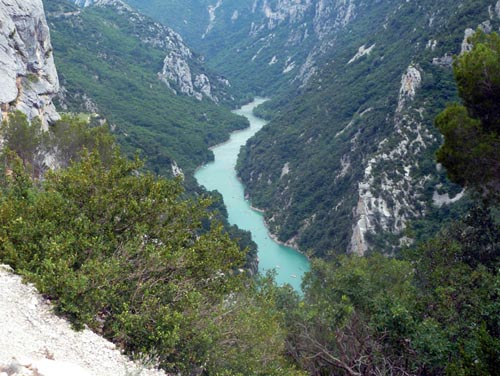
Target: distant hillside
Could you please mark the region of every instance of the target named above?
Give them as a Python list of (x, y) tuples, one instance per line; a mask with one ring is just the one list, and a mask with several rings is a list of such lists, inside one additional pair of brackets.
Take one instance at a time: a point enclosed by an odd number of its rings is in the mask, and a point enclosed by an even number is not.
[(436, 216), (441, 221), (448, 215), (450, 203), (461, 197), (460, 190), (446, 181), (443, 170), (436, 166), (434, 154), (440, 142), (439, 134), (433, 125), (433, 119), (446, 103), (457, 99), (451, 70), (452, 56), (467, 48), (464, 38), (479, 26), (486, 30), (497, 29), (500, 22), (500, 6), (488, 1), (434, 1), (409, 2), (387, 1), (369, 3), (355, 2), (356, 16), (343, 32), (339, 32), (330, 49), (322, 57), (325, 65), (298, 94), (282, 97), (265, 110), (267, 114), (276, 114), (276, 118), (248, 143), (239, 162), (239, 173), (254, 204), (266, 210), (266, 218), (272, 231), (278, 234), (280, 240), (320, 255), (350, 251), (362, 254), (372, 248), (389, 252), (406, 240), (404, 230), (410, 221), (439, 212)]
[(344, 29), (356, 16), (354, 1), (324, 0), (320, 1), (256, 0), (209, 0), (163, 1), (127, 0), (125, 1), (158, 20), (172, 26), (178, 32), (191, 44), (206, 57), (208, 65), (230, 78), (234, 85), (244, 92), (251, 92), (263, 95), (272, 95), (281, 90), (288, 91), (289, 87), (303, 84), (318, 68), (318, 59), (333, 43), (336, 33)]
[(64, 0), (45, 1), (53, 40), (55, 60), (59, 71), (62, 88), (59, 98), (59, 106), (62, 110), (78, 112), (96, 112), (108, 119), (126, 153), (133, 153), (137, 150), (147, 158), (149, 167), (162, 174), (170, 174), (173, 166), (177, 165), (188, 172), (212, 157), (208, 147), (227, 139), (229, 131), (246, 127), (246, 121), (230, 113), (229, 109), (214, 102), (230, 100), (229, 87), (227, 81), (205, 69), (201, 60), (185, 46), (181, 38), (171, 30), (139, 14), (119, 1), (101, 1), (94, 6), (81, 9)]

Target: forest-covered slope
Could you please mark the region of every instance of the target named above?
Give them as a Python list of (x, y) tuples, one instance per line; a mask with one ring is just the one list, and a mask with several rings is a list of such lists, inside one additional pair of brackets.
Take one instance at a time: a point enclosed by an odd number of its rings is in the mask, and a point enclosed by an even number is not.
[[(298, 156), (317, 151), (306, 146), (326, 137), (334, 140), (357, 130), (348, 142), (363, 155), (357, 159), (364, 180), (353, 187), (371, 192), (375, 186), (390, 191), (389, 181), (404, 173), (406, 201), (419, 188), (414, 174), (423, 163), (398, 168), (398, 162), (424, 148), (426, 125), (432, 111), (439, 114), (435, 121), (444, 141), (436, 156), (448, 171), (448, 177), (470, 192), (471, 207), (461, 219), (443, 227), (433, 239), (408, 246), (396, 259), (375, 253), (362, 258), (355, 254), (334, 256), (332, 260), (315, 259), (303, 282), (303, 296), (288, 287), (276, 287), (271, 276), (255, 277), (240, 271), (246, 256), (218, 225), (207, 226), (213, 219), (208, 200), (184, 196), (180, 179), (166, 179), (143, 171), (141, 160), (122, 157), (107, 128), (66, 116), (42, 133), (42, 122), (2, 106), (0, 165), (0, 263), (7, 263), (52, 301), (57, 312), (69, 318), (75, 326), (86, 326), (114, 341), (120, 349), (176, 375), (260, 376), (389, 375), (401, 376), (498, 375), (500, 359), (500, 111), (500, 36), (479, 32), (459, 48), (465, 51), (453, 68), (458, 91), (450, 81), (449, 60), (437, 46), (454, 49), (462, 40), (462, 34), (439, 29), (423, 47), (408, 37), (419, 30), (417, 21), (385, 25), (392, 35), (382, 33), (368, 40), (376, 44), (354, 49), (365, 56), (335, 50), (324, 58), (336, 57), (308, 88), (318, 112), (311, 112), (312, 102), (287, 98), (273, 104), (290, 112), (290, 118), (300, 127), (306, 114), (313, 114), (318, 124), (326, 125), (325, 114), (344, 113), (346, 120), (366, 103), (348, 104), (348, 79), (357, 66), (359, 89), (367, 91), (367, 103), (380, 106), (365, 109), (341, 127), (331, 121), (332, 132), (325, 127), (311, 130), (319, 131), (298, 146), (293, 138), (285, 145), (277, 134), (269, 147), (293, 148)], [(42, 14), (40, 0), (0, 0), (1, 50), (21, 45), (14, 36), (25, 29), (27, 3), (33, 5), (30, 14)], [(387, 73), (387, 104), (371, 98), (378, 90), (362, 80), (371, 71), (378, 80), (385, 78), (377, 71), (391, 56), (400, 71)], [(485, 14), (471, 2), (459, 4), (455, 16), (442, 13), (452, 31), (462, 28), (473, 18), (482, 18)], [(436, 5), (420, 8), (408, 0), (392, 10), (398, 15), (419, 20), (420, 11), (440, 8)], [(25, 46), (39, 54), (50, 46), (47, 33), (40, 34), (42, 40), (27, 38)], [(489, 22), (482, 23), (482, 29), (497, 28), (500, 3), (485, 9)], [(0, 70), (2, 81), (10, 85), (36, 77)], [(380, 197), (360, 194), (368, 203), (365, 210), (386, 209)], [(11, 358), (5, 368), (0, 358), (0, 373), (20, 374), (19, 364)], [(291, 162), (282, 166), (280, 179), (300, 178)], [(37, 163), (48, 154), (61, 168), (49, 171)], [(337, 179), (359, 167), (346, 158), (340, 158), (343, 169)], [(450, 200), (437, 191), (431, 176), (430, 190), (436, 203)], [(458, 97), (461, 103), (439, 107), (438, 99)], [(399, 62), (393, 48), (400, 48), (403, 57), (413, 56), (411, 63)], [(393, 43), (382, 45), (384, 55), (376, 52), (383, 34)], [(58, 355), (46, 348), (37, 350), (38, 355), (52, 358)], [(324, 100), (329, 95), (340, 101), (339, 109)], [(317, 155), (315, 163), (329, 162), (327, 153)], [(312, 172), (328, 173), (328, 165), (319, 170), (309, 166)], [(406, 51), (395, 34), (408, 43)], [(378, 130), (388, 141), (376, 139)], [(391, 108), (390, 115), (382, 116), (384, 108)], [(428, 159), (429, 169), (434, 169), (434, 159)], [(273, 124), (285, 118), (283, 111)], [(435, 13), (430, 26), (439, 20)], [(373, 112), (378, 122), (369, 121)], [(44, 26), (44, 16), (36, 24)]]
[(227, 81), (205, 69), (201, 58), (195, 55), (172, 30), (141, 15), (118, 1), (102, 1), (94, 6), (80, 9), (64, 0), (45, 1), (53, 41), (55, 58), (62, 86), (59, 98), (59, 105), (63, 110), (78, 112), (96, 112), (108, 119), (124, 150), (130, 154), (138, 150), (147, 158), (148, 167), (163, 174), (171, 174), (172, 165), (177, 164), (188, 173), (198, 166), (212, 157), (208, 147), (227, 139), (229, 131), (245, 127), (247, 121), (230, 113), (229, 108), (215, 103), (230, 100), (229, 87)]
[(456, 98), (451, 65), (453, 56), (468, 48), (463, 38), (479, 26), (486, 30), (497, 29), (500, 20), (499, 7), (490, 1), (465, 1), (452, 1), (412, 1), (408, 2), (390, 1), (359, 3), (357, 16), (337, 38), (333, 48), (323, 55), (326, 62), (322, 69), (298, 95), (293, 94), (276, 101), (265, 112), (278, 114), (259, 134), (249, 141), (239, 161), (239, 173), (254, 204), (266, 210), (266, 217), (271, 229), (282, 240), (317, 255), (349, 251), (364, 254), (370, 247), (391, 253), (392, 246), (400, 245), (408, 221), (439, 210), (440, 221), (449, 210), (448, 204), (461, 190), (449, 185), (434, 160), (434, 153), (440, 142), (440, 137), (432, 122), (440, 108)]
[[(331, 47), (337, 33), (342, 31), (359, 13), (355, 0), (303, 0), (299, 1), (281, 0), (217, 0), (159, 1), (127, 0), (127, 2), (160, 21), (170, 25), (181, 34), (199, 51), (206, 56), (207, 64), (230, 78), (234, 85), (244, 92), (256, 93), (262, 95), (275, 95), (277, 91), (288, 90), (290, 86), (302, 85), (319, 68), (318, 61), (325, 51)], [(384, 3), (377, 2), (377, 7), (385, 7)]]

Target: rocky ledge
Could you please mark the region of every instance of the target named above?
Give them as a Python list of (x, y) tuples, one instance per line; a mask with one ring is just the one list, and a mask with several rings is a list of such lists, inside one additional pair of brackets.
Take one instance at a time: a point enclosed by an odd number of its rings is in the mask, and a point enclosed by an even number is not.
[(115, 345), (87, 329), (79, 332), (74, 331), (67, 321), (54, 315), (50, 303), (43, 298), (32, 285), (23, 284), (20, 276), (14, 275), (8, 266), (0, 265), (0, 376), (101, 376), (118, 375), (166, 376), (164, 372), (148, 368), (141, 364), (132, 362), (117, 349)]

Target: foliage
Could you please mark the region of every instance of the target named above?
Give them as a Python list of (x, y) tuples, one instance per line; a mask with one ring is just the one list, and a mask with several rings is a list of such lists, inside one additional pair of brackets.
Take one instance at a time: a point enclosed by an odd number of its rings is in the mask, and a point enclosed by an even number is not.
[(367, 258), (340, 256), (333, 262), (318, 261), (313, 264), (313, 268), (304, 281), (304, 301), (292, 308), (286, 307), (289, 328), (288, 351), (298, 364), (312, 375), (322, 375), (337, 374), (342, 375), (399, 374), (411, 364), (415, 362), (415, 356), (411, 354), (412, 345), (409, 339), (415, 332), (416, 325), (414, 313), (416, 291), (412, 285), (413, 274), (411, 265), (407, 262), (386, 258), (380, 255), (374, 255)]
[(216, 370), (227, 370), (223, 375), (262, 375), (277, 376), (284, 375), (297, 376), (305, 374), (289, 364), (288, 360), (284, 358), (286, 330), (284, 323), (284, 311), (280, 310), (277, 303), (281, 290), (274, 285), (273, 274), (264, 276), (260, 276), (245, 289), (234, 295), (222, 306), (216, 322), (220, 329), (220, 346), (214, 348), (210, 358), (209, 374), (218, 374)]
[(80, 160), (82, 149), (93, 150), (97, 150), (100, 157), (104, 163), (108, 163), (112, 160), (115, 147), (115, 139), (110, 133), (107, 124), (91, 127), (86, 119), (81, 119), (67, 115), (63, 115), (62, 118), (55, 123), (50, 127), (46, 136), (49, 138), (47, 151), (53, 155), (59, 167), (67, 167), (72, 163)]
[[(167, 180), (142, 171), (142, 161), (123, 159), (105, 127), (88, 128), (76, 119), (65, 118), (47, 133), (41, 133), (39, 121), (29, 126), (25, 117), (16, 112), (1, 128), (6, 145), (0, 164), (0, 262), (8, 262), (53, 300), (59, 312), (71, 318), (76, 326), (87, 325), (111, 338), (130, 354), (147, 353), (168, 371), (176, 374), (235, 375), (497, 375), (500, 356), (500, 230), (497, 207), (487, 202), (472, 208), (464, 219), (442, 229), (436, 237), (403, 253), (398, 261), (375, 253), (365, 258), (354, 256), (332, 256), (328, 250), (348, 242), (349, 234), (338, 227), (349, 226), (355, 198), (351, 197), (360, 172), (338, 179), (339, 161), (346, 152), (341, 143), (356, 136), (362, 138), (359, 154), (352, 154), (351, 165), (360, 163), (376, 142), (376, 133), (394, 104), (403, 59), (391, 62), (394, 71), (380, 87), (375, 86), (385, 71), (374, 73), (361, 85), (358, 80), (393, 55), (387, 44), (383, 53), (366, 58), (349, 71), (342, 65), (330, 67), (324, 72), (338, 81), (304, 89), (309, 99), (290, 100), (287, 114), (279, 117), (249, 144), (241, 160), (278, 173), (287, 161), (292, 172), (300, 171), (299, 181), (285, 175), (281, 186), (297, 189), (290, 210), (293, 222), (273, 224), (287, 237), (296, 235), (297, 224), (306, 219), (323, 225), (309, 231), (308, 244), (331, 260), (314, 260), (311, 272), (305, 277), (302, 297), (289, 288), (276, 288), (270, 275), (253, 281), (238, 271), (246, 256), (206, 209), (221, 206), (204, 199), (186, 199), (180, 180)], [(493, 126), (488, 108), (453, 107), (447, 116), (472, 134)], [(429, 66), (426, 93), (439, 92), (436, 85), (447, 89), (436, 105), (452, 94), (446, 72)], [(407, 20), (395, 17), (387, 21), (396, 39), (421, 33), (422, 29), (405, 30)], [(277, 177), (263, 175), (261, 203), (272, 201)], [(40, 174), (34, 165), (45, 172), (41, 158), (47, 152), (55, 154), (63, 169)], [(379, 101), (333, 89), (352, 87), (354, 91), (375, 98), (386, 91), (393, 94)], [(331, 216), (334, 201), (325, 200), (326, 194), (345, 198), (345, 204)], [(476, 104), (475, 87), (464, 81), (459, 92), (471, 91), (466, 103)], [(459, 131), (448, 133), (448, 146), (467, 142)], [(257, 179), (256, 171), (240, 165), (247, 180)], [(463, 163), (458, 157), (447, 165), (449, 171)], [(370, 104), (374, 106), (369, 118), (360, 115)], [(336, 58), (347, 62), (351, 54), (339, 52)], [(351, 47), (358, 43), (348, 35), (345, 41)], [(265, 154), (276, 146), (278, 154)], [(353, 119), (352, 130), (343, 128)]]
[(340, 256), (331, 261), (315, 261), (303, 282), (304, 296), (303, 301), (291, 291), (281, 290), (276, 301), (283, 312), (288, 330), (286, 349), (298, 365), (312, 375), (363, 375), (382, 374), (405, 375), (498, 375), (497, 365), (500, 358), (499, 274), (500, 258), (500, 227), (488, 209), (478, 205), (464, 219), (443, 229), (436, 237), (404, 253), (402, 261), (375, 254), (366, 257)]
[(443, 345), (435, 360), (438, 368), (446, 369), (448, 375), (492, 375), (497, 374), (496, 364), (500, 358), (500, 318), (498, 309), (500, 298), (498, 289), (500, 257), (500, 226), (495, 221), (488, 208), (477, 206), (470, 211), (466, 218), (443, 230), (433, 239), (407, 255), (415, 266), (416, 284), (419, 290), (417, 299), (419, 313), (433, 324), (439, 332)]
[(443, 134), (444, 142), (437, 155), (438, 159), (447, 169), (450, 179), (464, 186), (478, 191), (484, 199), (499, 200), (500, 184), (500, 113), (498, 109), (498, 101), (500, 97), (500, 76), (498, 68), (500, 67), (500, 37), (495, 33), (488, 35), (478, 31), (471, 41), (473, 47), (471, 51), (464, 54), (455, 61), (454, 70), (459, 93), (464, 105), (450, 105), (436, 118), (436, 125)]

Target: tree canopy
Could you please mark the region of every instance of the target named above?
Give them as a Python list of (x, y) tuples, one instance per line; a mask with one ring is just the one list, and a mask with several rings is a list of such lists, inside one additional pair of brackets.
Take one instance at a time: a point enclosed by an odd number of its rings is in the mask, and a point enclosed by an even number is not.
[(451, 104), (436, 119), (436, 124), (444, 137), (444, 143), (437, 153), (438, 162), (442, 163), (446, 168), (450, 179), (461, 185), (479, 192), (485, 200), (493, 200), (497, 202), (500, 198), (500, 105), (500, 39), (497, 33), (488, 34), (478, 31), (470, 40), (473, 45), (472, 50), (457, 58), (454, 65), (454, 71), (462, 104)]

